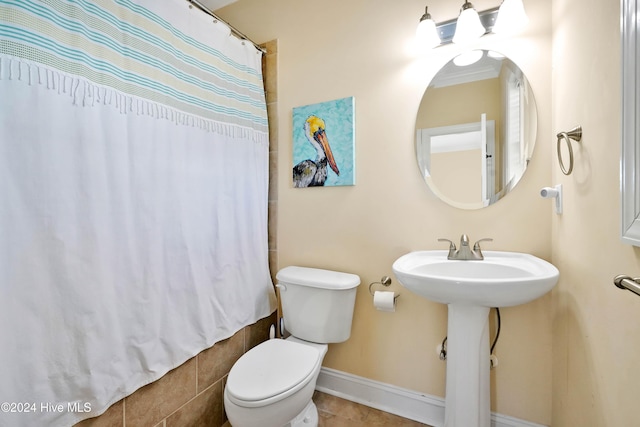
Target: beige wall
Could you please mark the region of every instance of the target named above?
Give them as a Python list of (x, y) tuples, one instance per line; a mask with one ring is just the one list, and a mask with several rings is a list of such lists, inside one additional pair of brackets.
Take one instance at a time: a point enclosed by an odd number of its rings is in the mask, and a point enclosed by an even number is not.
[[(620, 10), (618, 1), (603, 0), (582, 2), (577, 0), (553, 0), (553, 131), (568, 130), (582, 124), (584, 135), (582, 143), (575, 146), (576, 163), (573, 175), (566, 177), (561, 173), (553, 156), (548, 159), (553, 165), (553, 184), (562, 183), (565, 197), (564, 214), (560, 217), (554, 215), (552, 224), (553, 260), (561, 272), (561, 280), (553, 296), (554, 309), (553, 374), (553, 426), (631, 426), (640, 424), (637, 399), (640, 394), (640, 375), (637, 369), (637, 361), (640, 348), (640, 300), (630, 292), (619, 290), (612, 285), (612, 278), (618, 274), (640, 275), (640, 251), (619, 241), (620, 216), (619, 180), (621, 95), (620, 84)], [(553, 135), (548, 135), (548, 144), (556, 144)]]
[[(425, 5), (419, 0), (376, 2), (361, 0), (326, 0), (311, 3), (294, 0), (243, 0), (219, 11), (220, 15), (258, 42), (278, 39), (279, 84), (278, 89), (278, 254), (280, 267), (293, 264), (334, 269), (355, 273), (361, 276), (351, 340), (330, 347), (324, 366), (430, 394), (444, 396), (445, 363), (438, 360), (435, 349), (446, 334), (446, 307), (415, 296), (394, 281), (392, 288), (401, 293), (396, 313), (376, 312), (366, 286), (384, 275), (392, 276), (391, 265), (396, 258), (411, 250), (444, 248), (436, 239), (442, 237), (457, 239), (466, 232), (474, 239), (493, 237), (495, 242), (485, 245), (485, 249), (525, 251), (549, 260), (551, 256), (551, 203), (538, 197), (539, 188), (551, 184), (552, 117), (551, 92), (551, 0), (526, 2), (531, 22), (528, 32), (515, 42), (489, 37), (479, 45), (507, 53), (524, 71), (532, 85), (539, 109), (539, 143), (529, 170), (514, 192), (495, 205), (480, 211), (466, 211), (450, 207), (433, 196), (420, 175), (414, 155), (415, 118), (422, 95), (432, 75), (460, 49), (449, 45), (420, 58), (409, 51), (416, 25)], [(551, 423), (552, 353), (552, 299), (550, 295), (527, 305), (502, 310), (503, 327), (497, 352), (501, 365), (493, 372), (493, 409), (501, 413), (545, 424)], [(292, 107), (355, 95), (357, 184), (352, 187), (298, 189), (291, 188)], [(456, 17), (460, 5), (447, 0), (433, 0), (428, 7), (437, 21)], [(498, 1), (473, 1), (480, 11), (497, 5)]]

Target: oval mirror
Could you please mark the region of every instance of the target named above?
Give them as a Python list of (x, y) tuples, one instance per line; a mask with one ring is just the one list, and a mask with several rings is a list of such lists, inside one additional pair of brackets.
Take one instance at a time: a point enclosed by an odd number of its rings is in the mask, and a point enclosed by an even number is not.
[(503, 55), (493, 51), (483, 50), (474, 50), (463, 53), (450, 61), (434, 76), (423, 96), (416, 119), (416, 151), (419, 168), (425, 180), (433, 192), (443, 201), (455, 207), (466, 209), (478, 209), (495, 203), (515, 187), (525, 172), (533, 152), (537, 127), (537, 113), (533, 94), (528, 81), (517, 65)]

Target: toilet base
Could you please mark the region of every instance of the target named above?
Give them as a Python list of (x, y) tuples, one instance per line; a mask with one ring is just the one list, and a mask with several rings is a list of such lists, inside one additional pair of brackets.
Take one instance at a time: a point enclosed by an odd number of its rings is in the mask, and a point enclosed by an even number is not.
[(310, 401), (300, 414), (299, 414), (284, 427), (318, 427), (318, 413), (317, 408), (313, 401)]

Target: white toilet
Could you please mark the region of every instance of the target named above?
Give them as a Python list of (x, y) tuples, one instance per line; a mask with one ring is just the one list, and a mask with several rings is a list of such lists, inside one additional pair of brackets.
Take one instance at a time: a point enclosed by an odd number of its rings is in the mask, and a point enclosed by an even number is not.
[(329, 344), (346, 341), (350, 335), (356, 292), (361, 279), (356, 275), (320, 269), (290, 266), (280, 270), (276, 276), (279, 288), (285, 327), (291, 334), (290, 338), (268, 340), (250, 350), (241, 357), (230, 370), (224, 392), (224, 404), (228, 419), (233, 427), (316, 427), (318, 423), (318, 413), (312, 398), (320, 369)]

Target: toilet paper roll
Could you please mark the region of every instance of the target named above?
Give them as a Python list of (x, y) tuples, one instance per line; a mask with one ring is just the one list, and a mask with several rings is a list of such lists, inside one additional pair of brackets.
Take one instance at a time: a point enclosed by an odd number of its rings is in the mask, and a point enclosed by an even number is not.
[(374, 294), (374, 306), (377, 310), (381, 311), (390, 312), (395, 312), (395, 293), (388, 291), (376, 291)]

